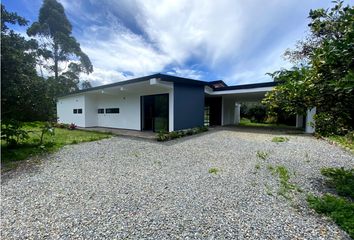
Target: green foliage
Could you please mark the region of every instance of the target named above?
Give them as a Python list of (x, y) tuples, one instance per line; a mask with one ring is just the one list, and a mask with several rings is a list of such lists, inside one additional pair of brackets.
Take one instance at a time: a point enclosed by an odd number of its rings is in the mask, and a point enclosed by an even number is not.
[(345, 135), (349, 131), (347, 121), (343, 116), (336, 116), (331, 113), (327, 112), (323, 112), (316, 114), (314, 117), (316, 124), (316, 132), (321, 135), (323, 136), (338, 135)]
[(351, 198), (354, 199), (354, 169), (349, 169), (347, 170), (343, 168), (322, 168), (321, 171), (322, 175), (326, 176), (327, 177), (326, 182), (329, 186), (335, 188), (338, 194), (338, 195)]
[(1, 97), (1, 110), (2, 120), (10, 120), (14, 119), (19, 121), (38, 120), (48, 120), (53, 114), (52, 100), (48, 94), (48, 87), (44, 79), (37, 76), (36, 70), (38, 43), (34, 40), (27, 40), (23, 37), (10, 29), (9, 24), (17, 24), (24, 27), (28, 21), (14, 13), (8, 12), (2, 4), (1, 6), (1, 21), (2, 25), (1, 30), (1, 88), (2, 92)]
[(328, 140), (329, 139), (334, 142), (346, 148), (347, 148), (353, 152), (354, 152), (354, 139), (353, 141), (354, 135), (354, 131), (350, 131), (352, 132), (348, 132), (345, 136), (333, 135), (328, 136)]
[(79, 130), (73, 131), (63, 128), (54, 128), (55, 136), (50, 133), (44, 135), (52, 137), (49, 139), (44, 137), (40, 145), (40, 140), (43, 129), (50, 129), (47, 123), (39, 122), (32, 122), (30, 123), (25, 123), (21, 125), (21, 130), (22, 130), (28, 133), (29, 138), (20, 141), (17, 145), (13, 147), (9, 147), (6, 142), (1, 142), (1, 151), (2, 153), (1, 158), (1, 162), (2, 170), (8, 170), (15, 167), (19, 164), (21, 160), (24, 160), (31, 156), (36, 156), (43, 153), (55, 151), (65, 145), (72, 144), (80, 143), (81, 142), (94, 141), (109, 137), (112, 135), (109, 133), (105, 133), (89, 131), (85, 131)]
[(263, 105), (257, 105), (252, 107), (248, 110), (248, 114), (251, 118), (251, 121), (254, 122), (259, 123), (264, 122), (264, 121), (266, 117), (266, 113), (267, 111), (265, 106)]
[(258, 151), (257, 150), (256, 156), (261, 159), (264, 160), (266, 160), (268, 158), (269, 154), (268, 152)]
[(321, 197), (309, 195), (307, 199), (309, 206), (315, 210), (316, 212), (324, 214), (328, 216), (332, 219), (344, 230), (354, 239), (354, 201), (353, 203), (354, 195), (354, 169), (334, 168), (322, 168), (321, 171), (322, 174), (327, 177), (326, 182), (327, 185), (332, 188), (335, 188), (337, 193), (342, 197), (335, 196), (331, 194), (326, 194)]
[(18, 121), (12, 120), (14, 121), (6, 121), (1, 123), (1, 140), (5, 141), (8, 147), (12, 147), (16, 146), (19, 142), (25, 140), (29, 138), (27, 131), (23, 130), (22, 127), (22, 123)]
[(211, 168), (207, 171), (211, 174), (216, 174), (221, 170), (215, 167), (213, 167)]
[[(67, 18), (62, 4), (54, 0), (44, 0), (39, 13), (38, 21), (33, 23), (27, 30), (27, 34), (30, 36), (34, 36), (40, 39), (40, 48), (38, 52), (39, 53), (41, 62), (46, 62), (43, 67), (54, 73), (54, 78), (48, 78), (52, 95), (57, 96), (71, 92), (78, 89), (79, 79), (79, 75), (81, 72), (89, 74), (93, 71), (93, 67), (87, 55), (81, 50), (80, 45), (72, 35), (72, 26)], [(62, 62), (68, 63), (68, 69), (66, 72), (59, 67)], [(48, 62), (53, 62), (53, 64), (48, 64)]]
[(272, 138), (272, 142), (280, 143), (281, 142), (285, 142), (289, 141), (289, 138), (285, 137), (277, 136), (278, 137), (274, 137)]
[(294, 190), (301, 191), (295, 184), (292, 184), (288, 181), (290, 180), (290, 176), (289, 172), (287, 168), (283, 166), (278, 166), (274, 167), (270, 165), (268, 165), (268, 170), (272, 172), (273, 175), (278, 175), (280, 184), (280, 187), (278, 191), (278, 194), (288, 199), (290, 198), (289, 193), (289, 192)]
[(259, 170), (261, 167), (259, 163), (258, 162), (255, 166), (256, 170)]
[(344, 230), (354, 239), (354, 203), (344, 198), (334, 196), (329, 194), (325, 194), (325, 195), (321, 197), (312, 196), (312, 195), (308, 196), (307, 200), (310, 207), (314, 209), (317, 213), (321, 213), (327, 215), (332, 219)]
[[(354, 69), (353, 65), (354, 53), (354, 6), (343, 6), (342, 1), (335, 1), (333, 7), (327, 10), (321, 9), (311, 10), (309, 14), (311, 35), (304, 41), (299, 42), (296, 50), (286, 52), (291, 59), (303, 60), (300, 65), (290, 70), (282, 70), (271, 74), (275, 81), (281, 82), (272, 92), (268, 93), (264, 102), (274, 113), (277, 109), (281, 109), (291, 113), (305, 114), (306, 110), (316, 106), (319, 114), (316, 124), (316, 131), (322, 134), (344, 134), (348, 131), (353, 128), (354, 106), (354, 95), (353, 91), (354, 87)], [(338, 130), (328, 126), (328, 124), (335, 126), (338, 124)], [(336, 121), (331, 123), (331, 119)]]
[(190, 129), (169, 132), (163, 131), (158, 132), (157, 137), (157, 141), (166, 141), (175, 139), (179, 138), (196, 134), (208, 131), (208, 128), (204, 126), (203, 127), (199, 127)]

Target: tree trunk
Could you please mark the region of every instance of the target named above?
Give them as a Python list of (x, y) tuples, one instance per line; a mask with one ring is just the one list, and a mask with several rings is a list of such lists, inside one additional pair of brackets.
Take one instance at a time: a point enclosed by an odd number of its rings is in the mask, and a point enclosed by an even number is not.
[(58, 52), (58, 44), (56, 43), (54, 43), (54, 66), (55, 80), (58, 80), (58, 63), (59, 59)]

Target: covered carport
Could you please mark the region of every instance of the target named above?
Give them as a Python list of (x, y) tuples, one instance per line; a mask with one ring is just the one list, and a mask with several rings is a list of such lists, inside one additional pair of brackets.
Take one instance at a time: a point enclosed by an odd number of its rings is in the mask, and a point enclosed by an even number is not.
[[(220, 122), (222, 126), (231, 125), (239, 125), (241, 118), (241, 103), (246, 102), (261, 102), (267, 92), (271, 91), (275, 87), (277, 83), (275, 82), (267, 82), (268, 83), (245, 84), (247, 85), (228, 86), (220, 87), (212, 89), (206, 87), (205, 91), (206, 95), (206, 103), (211, 101), (215, 102), (217, 101), (212, 99), (220, 99), (220, 104), (221, 108), (220, 115)], [(314, 108), (307, 111), (306, 117), (299, 115), (296, 116), (296, 123), (293, 124), (298, 128), (304, 128), (307, 133), (314, 133), (314, 122), (313, 117), (316, 113), (316, 109)]]

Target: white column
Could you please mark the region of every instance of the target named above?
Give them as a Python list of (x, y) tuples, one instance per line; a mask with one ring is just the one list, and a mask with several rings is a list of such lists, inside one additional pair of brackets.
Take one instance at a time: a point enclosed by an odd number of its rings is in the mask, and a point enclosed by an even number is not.
[(172, 89), (174, 88), (170, 89), (169, 94), (169, 132), (175, 131), (174, 130), (174, 89)]
[(303, 126), (303, 115), (301, 115), (297, 114), (296, 117), (296, 128), (302, 128)]
[(235, 103), (234, 119), (234, 124), (237, 125), (240, 123), (240, 110), (241, 104), (237, 103)]
[(313, 108), (308, 110), (307, 109), (306, 121), (305, 132), (308, 133), (314, 133), (315, 131), (315, 122), (313, 118), (316, 113), (316, 107)]

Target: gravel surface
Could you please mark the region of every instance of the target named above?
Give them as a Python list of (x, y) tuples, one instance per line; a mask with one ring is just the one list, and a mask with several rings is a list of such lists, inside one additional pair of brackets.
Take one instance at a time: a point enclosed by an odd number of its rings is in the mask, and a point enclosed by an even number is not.
[[(1, 239), (125, 239), (309, 239), (350, 239), (347, 234), (340, 229), (330, 220), (317, 214), (306, 206), (306, 193), (311, 192), (320, 194), (323, 187), (321, 183), (322, 178), (319, 171), (321, 167), (354, 167), (354, 155), (324, 141), (303, 135), (288, 135), (279, 133), (260, 131), (240, 131), (224, 129), (165, 143), (119, 137), (75, 145), (66, 146), (58, 152), (43, 158), (42, 162), (33, 169), (26, 171), (20, 169), (3, 175), (2, 180), (2, 204)], [(279, 189), (279, 178), (270, 173), (269, 166), (285, 166), (291, 174), (290, 181), (300, 187), (304, 192), (290, 191), (288, 200), (277, 193)], [(285, 136), (289, 138), (289, 142), (275, 143), (270, 140), (275, 136)], [(256, 156), (257, 151), (269, 152), (269, 157), (264, 160)], [(218, 168), (218, 173), (209, 173), (209, 168)]]

